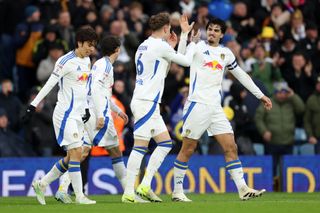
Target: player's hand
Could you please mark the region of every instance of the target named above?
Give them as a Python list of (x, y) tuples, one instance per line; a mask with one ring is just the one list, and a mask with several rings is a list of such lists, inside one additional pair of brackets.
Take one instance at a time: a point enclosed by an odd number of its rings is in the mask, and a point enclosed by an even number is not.
[(85, 123), (88, 121), (91, 115), (90, 116), (90, 112), (88, 108), (85, 109), (85, 114), (82, 118), (82, 121)]
[(29, 105), (23, 117), (22, 118), (22, 122), (25, 123), (29, 123), (30, 120), (36, 109), (37, 108), (32, 105)]
[(198, 43), (200, 39), (201, 33), (199, 28), (196, 33), (193, 29), (191, 35), (191, 42), (193, 42)]
[(99, 129), (103, 128), (104, 124), (105, 124), (105, 120), (104, 117), (101, 117), (97, 119), (97, 121), (96, 128)]
[(310, 139), (307, 141), (311, 144), (317, 144), (318, 142), (317, 138), (316, 138), (312, 136), (308, 138)]
[(266, 131), (265, 133), (264, 131), (263, 138), (266, 142), (270, 142), (272, 137), (272, 133), (270, 131)]
[(272, 101), (266, 96), (264, 96), (260, 99), (261, 101), (264, 105), (264, 108), (268, 110), (271, 110), (272, 108)]
[(194, 25), (194, 22), (192, 22), (189, 26), (188, 20), (188, 16), (186, 14), (182, 14), (184, 15), (181, 15), (179, 21), (181, 29), (182, 32), (185, 33), (189, 33), (192, 29)]
[(175, 48), (176, 44), (177, 46), (178, 39), (176, 34), (172, 31), (170, 36), (169, 37), (167, 41), (172, 48)]
[(126, 124), (127, 124), (129, 119), (128, 118), (128, 117), (125, 113), (121, 111), (121, 112), (118, 113), (118, 116), (124, 120), (126, 126)]

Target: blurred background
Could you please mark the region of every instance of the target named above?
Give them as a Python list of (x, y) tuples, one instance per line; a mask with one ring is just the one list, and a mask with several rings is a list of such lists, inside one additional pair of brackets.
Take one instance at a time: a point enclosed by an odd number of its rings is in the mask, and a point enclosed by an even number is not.
[[(134, 54), (139, 44), (150, 35), (151, 31), (148, 27), (148, 19), (151, 15), (164, 11), (170, 13), (172, 27), (176, 34), (180, 34), (179, 20), (180, 14), (186, 13), (191, 21), (195, 21), (195, 28), (201, 30), (201, 39), (206, 39), (206, 23), (210, 17), (217, 17), (226, 21), (228, 28), (221, 43), (233, 51), (241, 68), (249, 74), (260, 89), (272, 99), (274, 107), (271, 111), (265, 111), (258, 100), (249, 92), (230, 74), (226, 72), (222, 87), (223, 103), (225, 112), (233, 127), (240, 156), (248, 157), (248, 163), (266, 159), (269, 168), (260, 172), (262, 187), (267, 172), (269, 188), (276, 191), (320, 191), (320, 166), (319, 162), (320, 146), (320, 48), (319, 34), (320, 17), (317, 13), (320, 9), (320, 0), (149, 0), (132, 1), (123, 0), (0, 0), (0, 163), (0, 172), (17, 167), (9, 162), (19, 162), (20, 157), (33, 157), (25, 159), (48, 159), (64, 155), (63, 150), (56, 144), (52, 121), (52, 115), (56, 100), (57, 87), (40, 103), (31, 122), (27, 126), (20, 121), (25, 110), (49, 77), (58, 58), (74, 48), (75, 31), (84, 26), (92, 26), (101, 38), (105, 34), (119, 36), (121, 40), (121, 53), (114, 65), (113, 101), (129, 115), (130, 121), (126, 126), (120, 118), (114, 117), (120, 140), (120, 146), (125, 156), (129, 155), (133, 142), (133, 119), (129, 107), (135, 83), (135, 75)], [(177, 154), (181, 146), (182, 109), (189, 90), (189, 69), (172, 63), (165, 84), (165, 88), (161, 108), (161, 112), (174, 142), (171, 154)], [(220, 159), (223, 152), (217, 143), (204, 134), (197, 149), (196, 163), (215, 155)], [(300, 175), (295, 179), (300, 181), (295, 189), (294, 182), (288, 187), (287, 176), (296, 173)], [(285, 170), (289, 166), (285, 163), (297, 162), (297, 165), (289, 165), (290, 169), (300, 167), (299, 163), (309, 166), (306, 170)], [(91, 156), (106, 156), (105, 151), (94, 147)], [(98, 48), (91, 58), (93, 64), (101, 55)], [(156, 144), (150, 142), (149, 149), (151, 153)], [(7, 196), (12, 194), (3, 192), (1, 196)], [(286, 154), (293, 158), (282, 158)], [(24, 195), (21, 191), (13, 194)], [(50, 165), (40, 168), (49, 169)], [(89, 168), (89, 180), (92, 173)], [(1, 183), (5, 180), (2, 174)], [(162, 189), (157, 192), (168, 192)]]

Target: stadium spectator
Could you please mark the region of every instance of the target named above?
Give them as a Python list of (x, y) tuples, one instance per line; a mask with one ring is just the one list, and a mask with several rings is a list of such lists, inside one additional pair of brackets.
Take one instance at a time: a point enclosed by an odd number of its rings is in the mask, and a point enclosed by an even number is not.
[(234, 113), (234, 116), (231, 123), (233, 124), (234, 133), (236, 141), (238, 147), (238, 151), (239, 155), (254, 155), (255, 153), (252, 142), (250, 138), (251, 131), (253, 123), (253, 119), (250, 116), (248, 112), (248, 108), (245, 103), (244, 101), (247, 95), (247, 92), (244, 86), (242, 86), (239, 82), (235, 82), (231, 85), (230, 92), (232, 99), (229, 104)]
[(14, 93), (14, 87), (12, 81), (8, 79), (1, 80), (0, 104), (0, 108), (2, 108), (7, 112), (8, 122), (8, 127), (15, 132), (19, 132), (20, 128), (20, 113), (22, 105), (19, 99)]
[(304, 118), (304, 127), (306, 131), (308, 138), (308, 142), (311, 144), (315, 144), (315, 154), (320, 154), (320, 74), (317, 78), (317, 80), (316, 87), (314, 92), (308, 99), (306, 105), (306, 110)]
[(27, 93), (36, 83), (36, 69), (35, 65), (32, 60), (32, 52), (33, 48), (38, 40), (40, 40), (44, 26), (39, 22), (41, 13), (37, 7), (31, 5), (25, 8), (25, 21), (17, 25), (15, 34), (14, 39), (15, 45), (17, 49), (16, 56), (16, 65), (18, 81), (18, 95), (24, 103), (27, 99)]
[[(50, 104), (47, 103), (46, 99), (45, 99), (39, 103), (33, 116), (30, 121), (25, 126), (24, 131), (25, 129), (25, 136), (26, 142), (32, 146), (35, 153), (39, 156), (48, 157), (52, 156), (55, 150), (59, 148), (56, 142), (53, 127), (52, 119), (53, 111), (54, 107)], [(31, 89), (29, 99), (29, 104), (34, 99), (40, 90), (37, 86)]]
[(273, 82), (278, 81), (281, 79), (281, 74), (279, 68), (274, 65), (276, 64), (273, 64), (273, 60), (267, 57), (265, 49), (262, 45), (257, 45), (254, 51), (256, 62), (252, 64), (251, 75), (254, 78), (258, 79), (263, 82), (263, 83), (266, 87), (268, 91), (268, 95), (273, 93)]
[(63, 48), (64, 52), (67, 52), (69, 49), (67, 44), (66, 41), (62, 40), (58, 32), (57, 26), (53, 25), (49, 25), (44, 28), (42, 39), (38, 40), (34, 46), (32, 56), (32, 60), (35, 65), (38, 66), (41, 60), (47, 58), (49, 51), (49, 46), (52, 44), (60, 44)]
[(295, 93), (301, 97), (303, 101), (306, 101), (311, 94), (313, 92), (316, 80), (316, 74), (313, 68), (313, 64), (310, 60), (305, 58), (305, 55), (301, 52), (296, 52), (295, 54), (294, 52), (291, 62), (291, 66), (286, 70), (284, 70), (283, 74), (283, 78), (287, 81), (290, 88), (292, 88)]
[(8, 127), (8, 119), (6, 111), (2, 108), (0, 108), (0, 157), (16, 157), (31, 156), (35, 156), (34, 152), (32, 150), (28, 144)]
[(304, 104), (302, 100), (293, 90), (289, 88), (286, 82), (278, 82), (274, 84), (275, 88), (274, 96), (272, 97), (273, 107), (270, 111), (265, 110), (261, 104), (256, 112), (255, 119), (256, 125), (259, 132), (262, 136), (264, 140), (265, 144), (265, 154), (272, 155), (273, 157), (273, 170), (274, 176), (279, 174), (277, 169), (281, 156), (287, 154), (293, 154), (294, 133), (296, 120), (296, 116), (302, 114), (305, 108)]
[(57, 23), (58, 32), (63, 40), (67, 42), (68, 46), (70, 49), (74, 49), (75, 37), (74, 27), (71, 24), (71, 19), (69, 11), (60, 11), (58, 18)]

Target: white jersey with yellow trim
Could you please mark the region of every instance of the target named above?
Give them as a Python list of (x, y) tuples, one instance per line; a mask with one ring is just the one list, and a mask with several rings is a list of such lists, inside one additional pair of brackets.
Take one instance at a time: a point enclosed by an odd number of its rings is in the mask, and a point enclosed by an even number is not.
[(81, 117), (84, 113), (87, 106), (87, 89), (86, 89), (91, 70), (91, 65), (90, 58), (88, 57), (81, 58), (76, 56), (75, 51), (70, 51), (70, 52), (62, 56), (58, 59), (56, 63), (53, 71), (50, 77), (44, 86), (36, 97), (30, 105), (37, 106), (41, 101), (51, 90), (59, 81), (59, 89), (57, 102), (56, 106), (55, 111), (68, 117), (71, 118), (81, 119)]
[(151, 36), (139, 45), (137, 52), (136, 50), (135, 59), (136, 69), (137, 73), (136, 78), (136, 83), (132, 99), (152, 101), (157, 103), (161, 103), (161, 99), (163, 92), (164, 88), (165, 78), (167, 75), (168, 69), (171, 61), (184, 66), (190, 66), (190, 64), (194, 50), (195, 43), (192, 42), (187, 50), (186, 56), (176, 52), (167, 42), (159, 38), (155, 38)]
[(196, 45), (192, 63), (190, 67), (190, 78), (189, 93), (188, 100), (193, 102), (197, 102), (210, 105), (215, 105), (213, 104), (221, 101), (221, 86), (223, 79), (225, 70), (229, 70), (247, 89), (259, 99), (265, 95), (261, 91), (253, 82), (249, 75), (239, 67), (237, 63), (236, 59), (234, 55), (230, 49), (221, 45), (215, 47), (209, 46), (205, 41), (201, 41)]

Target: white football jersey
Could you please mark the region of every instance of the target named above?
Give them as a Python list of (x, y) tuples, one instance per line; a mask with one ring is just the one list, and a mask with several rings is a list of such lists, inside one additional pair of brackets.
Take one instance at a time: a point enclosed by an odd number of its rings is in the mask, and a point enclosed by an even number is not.
[(209, 46), (205, 41), (201, 41), (196, 45), (196, 49), (194, 54), (192, 63), (190, 67), (190, 76), (189, 95), (188, 100), (201, 103), (212, 105), (218, 101), (221, 101), (221, 86), (224, 75), (225, 69), (229, 70), (243, 85), (259, 99), (263, 96), (263, 94), (258, 87), (254, 84), (252, 80), (238, 65), (236, 59), (234, 55), (230, 49), (221, 45), (215, 47)]
[(111, 101), (112, 91), (112, 87), (114, 83), (114, 80), (113, 67), (108, 57), (102, 57), (101, 59), (97, 60), (94, 64), (92, 68), (92, 85), (90, 82), (89, 87), (89, 92), (88, 94), (91, 99), (89, 102), (89, 105), (94, 108), (94, 112), (96, 113), (97, 117), (103, 117), (107, 116), (108, 110), (110, 108), (109, 103)]
[(191, 43), (188, 48), (185, 56), (181, 54), (176, 52), (167, 42), (161, 39), (150, 36), (150, 37), (140, 44), (136, 52), (135, 56), (136, 72), (137, 72), (136, 79), (136, 83), (134, 93), (132, 99), (153, 101), (154, 102), (160, 103), (164, 88), (165, 78), (167, 74), (169, 67), (170, 61), (174, 62), (183, 66), (190, 66), (190, 64), (194, 50), (195, 43)]
[(91, 64), (89, 56), (84, 58), (77, 57), (74, 51), (70, 51), (70, 52), (62, 56), (58, 59), (56, 63), (53, 71), (50, 77), (44, 86), (36, 97), (30, 105), (37, 106), (42, 99), (48, 94), (55, 85), (59, 82), (59, 89), (57, 102), (56, 106), (56, 110), (60, 111), (69, 117), (78, 118), (83, 115), (87, 106), (87, 92), (86, 88), (90, 74), (91, 70)]

